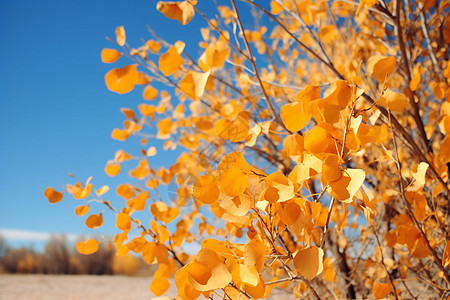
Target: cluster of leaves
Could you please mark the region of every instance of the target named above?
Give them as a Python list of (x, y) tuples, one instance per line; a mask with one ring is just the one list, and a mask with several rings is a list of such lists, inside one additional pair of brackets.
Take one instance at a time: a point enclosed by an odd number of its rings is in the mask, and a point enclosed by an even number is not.
[[(204, 18), (206, 27), (200, 29), (202, 38), (198, 58), (189, 54), (183, 41), (170, 44), (149, 30), (154, 37), (135, 49), (127, 45), (123, 26), (116, 29), (117, 49), (103, 49), (102, 62), (113, 63), (125, 56), (134, 63), (109, 71), (104, 78), (108, 89), (119, 94), (128, 93), (138, 85), (145, 85), (142, 104), (135, 109), (123, 108), (124, 126), (113, 130), (111, 138), (119, 140), (140, 139), (143, 146), (150, 140), (163, 140), (163, 150), (180, 154), (173, 165), (155, 170), (147, 160), (158, 152), (154, 145), (134, 157), (120, 149), (104, 169), (109, 176), (117, 176), (127, 161), (138, 160), (137, 166), (128, 172), (139, 184), (120, 184), (115, 192), (126, 201), (119, 210), (102, 198), (109, 187), (99, 189), (93, 199), (76, 209), (77, 216), (88, 214), (91, 201), (102, 203), (116, 215), (118, 233), (112, 243), (120, 257), (130, 251), (141, 253), (146, 262), (160, 264), (149, 289), (157, 296), (164, 294), (170, 286), (169, 278), (174, 274), (179, 298), (195, 299), (201, 296), (233, 299), (269, 297), (274, 287), (286, 289), (299, 296), (322, 299), (337, 298), (415, 298), (423, 294), (445, 297), (450, 288), (449, 197), (448, 179), (450, 156), (450, 68), (448, 47), (450, 43), (450, 7), (447, 1), (350, 1), (272, 0), (269, 8), (250, 0), (237, 4), (232, 0), (229, 6), (216, 6), (217, 12), (210, 18), (202, 10), (202, 4), (187, 0), (180, 2), (160, 1), (156, 10), (186, 26), (194, 17)], [(90, 197), (92, 185), (89, 181), (66, 186), (66, 191), (78, 200)], [(89, 240), (77, 245), (79, 252), (87, 254), (97, 251), (99, 241)], [(90, 215), (85, 222), (90, 229), (103, 225), (102, 213)], [(161, 187), (176, 182), (175, 198), (160, 197)], [(148, 227), (134, 215), (147, 207), (153, 217)], [(63, 194), (48, 187), (45, 193), (51, 203), (60, 201)], [(189, 255), (182, 249), (192, 243), (198, 243), (200, 248), (196, 255)], [(129, 238), (130, 230), (137, 230), (140, 236)]]

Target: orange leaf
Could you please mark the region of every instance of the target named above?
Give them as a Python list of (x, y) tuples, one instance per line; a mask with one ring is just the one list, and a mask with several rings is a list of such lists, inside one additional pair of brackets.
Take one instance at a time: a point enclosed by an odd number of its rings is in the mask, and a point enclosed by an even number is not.
[(209, 71), (205, 73), (190, 71), (185, 74), (182, 80), (180, 80), (179, 85), (180, 89), (189, 97), (193, 100), (200, 100), (203, 94), (211, 72)]
[(150, 289), (152, 293), (156, 296), (160, 296), (162, 295), (169, 289), (170, 285), (170, 281), (166, 278), (154, 278), (150, 286)]
[(161, 1), (157, 3), (157, 10), (159, 11), (167, 17), (179, 21), (183, 25), (188, 24), (195, 14), (195, 11), (191, 4), (186, 1), (180, 2), (173, 2)]
[(372, 292), (376, 299), (382, 299), (387, 297), (391, 291), (392, 288), (390, 284), (389, 283), (385, 283), (377, 282), (373, 285)]
[(112, 177), (118, 175), (121, 169), (120, 164), (107, 164), (105, 167), (105, 172), (107, 175)]
[(337, 199), (343, 202), (348, 203), (352, 202), (354, 196), (359, 189), (362, 185), (365, 179), (365, 171), (358, 169), (347, 169), (342, 172), (342, 175), (339, 180), (327, 183), (331, 186), (330, 194)]
[(342, 177), (341, 162), (339, 156), (332, 154), (330, 154), (324, 159), (322, 167), (322, 177), (323, 179), (326, 183), (331, 182), (338, 180)]
[(448, 241), (447, 241), (443, 254), (442, 260), (442, 264), (444, 268), (448, 266), (450, 263), (450, 242)]
[(89, 255), (94, 253), (98, 250), (99, 246), (99, 242), (95, 240), (91, 239), (89, 239), (85, 242), (77, 242), (76, 245), (77, 250), (80, 254)]
[(248, 182), (246, 174), (239, 168), (233, 165), (228, 165), (230, 166), (224, 168), (219, 172), (218, 179), (220, 186), (225, 193), (230, 196), (234, 197), (243, 194), (247, 187)]
[(121, 55), (117, 50), (113, 49), (108, 49), (106, 48), (102, 50), (101, 54), (101, 58), (103, 63), (113, 63), (118, 60), (121, 56)]
[(228, 285), (232, 278), (228, 269), (224, 262), (224, 259), (211, 249), (206, 248), (202, 248), (196, 256), (194, 261), (187, 265), (188, 276), (193, 288), (199, 291), (205, 291), (223, 288)]
[(52, 187), (49, 187), (45, 190), (44, 195), (47, 199), (48, 199), (50, 203), (56, 203), (62, 200), (63, 196), (63, 194), (59, 192), (54, 190)]
[(199, 60), (199, 65), (204, 72), (208, 71), (212, 68), (220, 68), (228, 57), (230, 53), (230, 49), (227, 43), (222, 41), (217, 41), (217, 42), (210, 44), (202, 55)]
[(280, 115), (283, 122), (287, 129), (294, 132), (298, 131), (304, 128), (308, 123), (311, 117), (310, 111), (304, 111), (303, 104), (299, 102), (295, 102), (286, 104), (281, 107), (281, 111)]
[(161, 56), (159, 60), (159, 68), (164, 75), (165, 76), (169, 76), (176, 72), (180, 67), (183, 63), (184, 61), (180, 54), (175, 46), (171, 46), (168, 51), (162, 55)]
[(85, 222), (86, 226), (92, 229), (95, 229), (101, 227), (103, 224), (103, 218), (101, 213), (97, 214), (93, 214), (88, 217)]
[(143, 93), (143, 98), (146, 100), (152, 100), (156, 98), (158, 94), (158, 91), (156, 89), (149, 85), (147, 85), (144, 90)]
[(383, 97), (377, 102), (381, 105), (387, 107), (392, 111), (400, 111), (404, 110), (407, 106), (409, 102), (408, 98), (403, 94), (394, 92), (389, 89), (387, 89), (384, 93)]
[(124, 94), (129, 92), (134, 89), (136, 84), (146, 84), (149, 82), (143, 74), (137, 71), (137, 65), (128, 65), (119, 69), (114, 69), (108, 72), (105, 76), (105, 82), (108, 89), (119, 94)]
[(159, 225), (156, 221), (152, 220), (151, 221), (151, 227), (156, 234), (157, 235), (157, 239), (160, 243), (164, 244), (169, 238), (170, 237), (170, 233), (166, 227)]
[(288, 135), (283, 141), (283, 146), (286, 151), (288, 155), (300, 155), (303, 153), (304, 149), (304, 137), (300, 135), (296, 134), (291, 134), (293, 135)]
[(252, 239), (246, 246), (245, 244), (244, 254), (243, 252), (244, 261), (245, 265), (250, 266), (255, 266), (257, 271), (257, 272), (261, 272), (264, 268), (265, 256), (267, 249), (267, 248), (264, 242), (263, 242), (259, 239)]
[(311, 247), (301, 250), (296, 254), (293, 260), (294, 265), (300, 275), (304, 276), (306, 279), (311, 280), (317, 275), (321, 273), (323, 269), (323, 257), (324, 253), (322, 249), (315, 246), (311, 246)]
[(123, 184), (118, 186), (116, 191), (118, 195), (126, 199), (129, 199), (135, 196), (135, 189), (129, 184)]
[(149, 192), (147, 191), (140, 193), (134, 198), (127, 201), (127, 205), (138, 211), (140, 211), (144, 210), (146, 202), (146, 201), (149, 197)]
[(97, 189), (96, 193), (99, 197), (100, 196), (104, 195), (105, 193), (109, 191), (110, 188), (106, 185), (102, 186), (98, 191)]
[(215, 130), (219, 137), (228, 140), (232, 142), (239, 142), (245, 139), (248, 135), (250, 127), (249, 124), (250, 113), (243, 111), (238, 114), (234, 119), (222, 119), (216, 122), (215, 127), (214, 125)]
[(78, 216), (84, 216), (89, 210), (89, 206), (87, 205), (79, 205), (75, 210), (75, 214)]
[(372, 74), (375, 79), (379, 82), (382, 83), (392, 74), (395, 69), (396, 65), (396, 61), (395, 57), (391, 57), (379, 55), (376, 55), (369, 58), (367, 67), (370, 74)]
[(121, 230), (126, 231), (131, 229), (131, 219), (129, 215), (125, 213), (118, 213), (116, 219), (116, 224), (117, 228)]
[(124, 46), (126, 41), (126, 34), (125, 30), (123, 26), (118, 26), (116, 29), (115, 34), (116, 32), (116, 42), (117, 42), (119, 46)]
[(168, 205), (161, 201), (157, 201), (150, 206), (150, 210), (153, 215), (154, 215), (156, 220), (161, 221), (162, 221), (166, 224), (170, 223), (171, 221), (179, 215), (179, 212), (178, 208), (172, 208), (168, 206)]
[(219, 198), (220, 192), (217, 181), (214, 176), (208, 175), (203, 175), (198, 177), (194, 182), (192, 189), (192, 194), (195, 199), (204, 203), (209, 204), (216, 202)]
[(193, 288), (190, 282), (188, 270), (190, 264), (187, 264), (176, 272), (174, 278), (177, 288), (178, 295), (183, 299), (197, 299), (201, 294), (201, 292)]

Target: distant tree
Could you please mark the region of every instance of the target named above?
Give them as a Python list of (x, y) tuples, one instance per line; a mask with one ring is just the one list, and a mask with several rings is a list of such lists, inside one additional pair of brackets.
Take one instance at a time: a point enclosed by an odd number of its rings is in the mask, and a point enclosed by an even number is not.
[(67, 237), (64, 235), (55, 236), (57, 235), (51, 235), (45, 247), (45, 255), (47, 263), (47, 269), (49, 273), (60, 274), (69, 274), (71, 268), (70, 266), (71, 262), (70, 257), (70, 253), (67, 247)]

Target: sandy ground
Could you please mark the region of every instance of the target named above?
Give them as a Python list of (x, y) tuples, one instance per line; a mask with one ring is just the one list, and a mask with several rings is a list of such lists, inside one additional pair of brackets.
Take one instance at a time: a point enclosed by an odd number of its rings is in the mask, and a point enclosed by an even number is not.
[[(130, 277), (117, 275), (113, 276), (101, 275), (103, 276), (87, 275), (12, 275), (0, 274), (0, 300), (89, 300), (94, 299), (99, 300), (103, 299), (112, 300), (136, 300), (145, 299), (149, 300), (156, 297), (148, 290), (153, 277)], [(274, 290), (270, 298), (280, 300), (287, 300), (296, 299), (293, 295), (278, 290)], [(172, 285), (164, 296), (169, 296), (172, 300), (176, 295), (176, 286), (172, 279)]]
[[(155, 297), (149, 290), (152, 278), (145, 277), (107, 276), (77, 275), (0, 275), (0, 300), (54, 300), (58, 299), (77, 300), (104, 299), (113, 300), (134, 299), (138, 300), (143, 299), (150, 299)], [(175, 283), (171, 287), (166, 295), (173, 297), (176, 295)]]

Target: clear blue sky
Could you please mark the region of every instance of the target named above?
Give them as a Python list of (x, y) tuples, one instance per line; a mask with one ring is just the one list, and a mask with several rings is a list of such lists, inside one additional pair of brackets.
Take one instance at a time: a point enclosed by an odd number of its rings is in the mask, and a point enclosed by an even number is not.
[[(116, 26), (123, 25), (127, 32), (127, 40), (131, 45), (140, 46), (140, 39), (152, 38), (146, 29), (147, 24), (171, 43), (181, 39), (187, 42), (187, 49), (191, 54), (198, 55), (199, 26), (205, 27), (204, 21), (198, 14), (190, 24), (195, 30), (190, 27), (184, 27), (176, 21), (167, 19), (155, 9), (156, 1), (76, 0), (70, 1), (0, 0), (0, 206), (0, 229), (30, 230), (40, 232), (63, 232), (75, 234), (90, 234), (94, 232), (84, 226), (84, 219), (75, 216), (73, 208), (82, 203), (67, 195), (60, 203), (51, 205), (43, 195), (45, 188), (51, 186), (61, 191), (62, 184), (74, 182), (67, 174), (72, 173), (83, 181), (92, 175), (94, 186), (98, 188), (105, 184), (110, 185), (114, 191), (117, 183), (127, 181), (126, 177), (111, 180), (103, 171), (107, 160), (112, 159), (115, 151), (121, 149), (136, 153), (139, 148), (137, 143), (124, 143), (110, 139), (112, 129), (122, 126), (123, 117), (120, 111), (121, 107), (136, 108), (142, 101), (142, 87), (126, 95), (118, 95), (108, 91), (104, 83), (104, 74), (112, 68), (121, 66), (130, 62), (123, 58), (115, 65), (101, 64), (100, 53), (103, 47), (112, 48), (113, 44), (105, 39), (106, 35), (113, 38)], [(159, 151), (158, 158), (154, 160), (152, 167), (156, 168), (170, 159), (170, 154)], [(107, 234), (114, 232), (113, 218), (105, 218), (106, 225), (97, 231)], [(206, 13), (210, 12), (212, 1), (206, 0), (198, 4)], [(113, 190), (106, 194), (115, 199)]]

